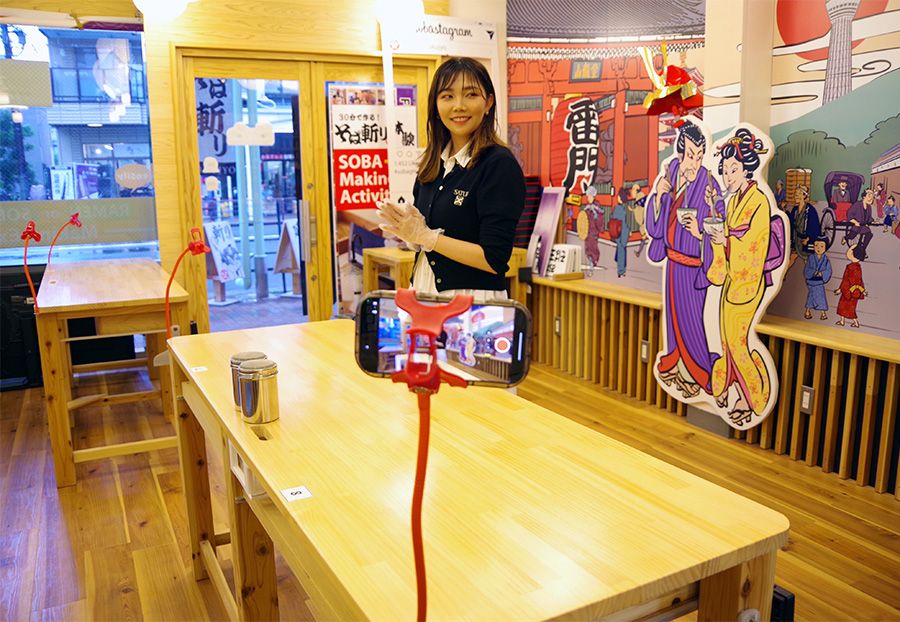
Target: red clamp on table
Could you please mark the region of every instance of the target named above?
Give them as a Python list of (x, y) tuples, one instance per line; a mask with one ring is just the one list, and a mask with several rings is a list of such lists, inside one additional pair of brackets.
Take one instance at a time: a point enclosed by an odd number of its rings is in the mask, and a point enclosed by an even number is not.
[(36, 226), (34, 220), (29, 220), (21, 235), (21, 239), (25, 241), (23, 259), (23, 265), (26, 277), (34, 303), (35, 314), (39, 313), (37, 298), (28, 266), (27, 258), (29, 241), (33, 240), (36, 242), (40, 242), (42, 235), (36, 231)]
[[(391, 376), (394, 383), (406, 383), (411, 391), (417, 394), (419, 410), (419, 435), (416, 470), (412, 502), (411, 521), (417, 588), (417, 621), (422, 622), (426, 619), (427, 603), (427, 586), (421, 525), (421, 513), (428, 453), (430, 426), (430, 397), (439, 390), (441, 380), (453, 386), (466, 387), (468, 383), (462, 378), (439, 368), (437, 354), (437, 340), (447, 319), (457, 316), (471, 308), (474, 298), (470, 295), (456, 295), (449, 304), (427, 305), (417, 301), (413, 289), (401, 289), (396, 292), (395, 301), (397, 307), (409, 313), (412, 319), (412, 327), (406, 332), (409, 336), (409, 349), (405, 368)], [(422, 341), (426, 342), (421, 347), (427, 346), (428, 361), (416, 361), (414, 356), (420, 349)]]

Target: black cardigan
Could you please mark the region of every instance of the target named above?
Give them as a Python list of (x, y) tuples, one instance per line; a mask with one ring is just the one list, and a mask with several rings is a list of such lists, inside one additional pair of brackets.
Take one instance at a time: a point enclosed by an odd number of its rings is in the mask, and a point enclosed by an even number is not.
[(511, 255), (516, 226), (524, 207), (525, 187), (523, 171), (509, 149), (501, 146), (485, 148), (466, 168), (457, 165), (445, 178), (443, 163), (435, 181), (428, 183), (415, 182), (413, 192), (415, 205), (423, 213), (429, 228), (443, 228), (446, 236), (478, 244), (482, 247), (487, 262), (495, 270), (495, 274), (462, 264), (433, 251), (426, 254), (435, 276), (435, 283), (438, 291), (457, 289), (505, 290), (508, 261)]

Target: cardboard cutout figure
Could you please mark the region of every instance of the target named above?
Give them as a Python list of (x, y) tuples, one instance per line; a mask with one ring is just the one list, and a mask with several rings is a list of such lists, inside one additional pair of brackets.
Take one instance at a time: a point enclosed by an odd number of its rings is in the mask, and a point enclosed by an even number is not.
[(688, 403), (705, 403), (733, 427), (745, 430), (758, 424), (771, 410), (778, 392), (775, 364), (753, 328), (780, 287), (788, 256), (787, 217), (776, 205), (773, 193), (760, 176), (760, 170), (772, 153), (771, 140), (753, 126), (741, 124), (713, 149), (709, 133), (698, 120), (689, 119), (680, 124), (675, 154), (664, 162), (647, 201), (646, 223), (651, 242), (647, 260), (663, 265), (663, 348), (656, 358), (654, 374), (668, 394)]

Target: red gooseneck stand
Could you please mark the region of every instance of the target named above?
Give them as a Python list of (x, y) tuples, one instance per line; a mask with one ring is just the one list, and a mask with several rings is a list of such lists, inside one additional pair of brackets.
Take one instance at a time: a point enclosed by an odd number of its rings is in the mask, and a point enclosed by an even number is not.
[[(425, 622), (427, 606), (427, 587), (421, 523), (422, 503), (428, 454), (430, 425), (430, 396), (437, 393), (442, 380), (455, 387), (467, 387), (467, 381), (440, 368), (437, 357), (437, 340), (447, 319), (457, 316), (471, 308), (474, 298), (470, 295), (456, 295), (450, 303), (439, 305), (427, 305), (417, 301), (413, 289), (401, 289), (396, 292), (395, 301), (398, 307), (409, 313), (412, 319), (412, 327), (408, 330), (409, 344), (406, 368), (392, 375), (393, 382), (408, 384), (409, 390), (417, 394), (419, 411), (419, 434), (416, 469), (411, 512), (411, 522), (417, 589), (417, 622)], [(414, 361), (414, 354), (426, 345), (430, 358), (429, 362)]]

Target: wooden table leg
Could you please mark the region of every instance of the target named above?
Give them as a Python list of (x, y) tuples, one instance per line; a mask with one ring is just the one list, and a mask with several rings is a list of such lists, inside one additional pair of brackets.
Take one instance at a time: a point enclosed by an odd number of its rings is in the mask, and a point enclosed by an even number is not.
[[(175, 413), (174, 388), (172, 382), (172, 376), (167, 370), (160, 374), (160, 386), (162, 401), (163, 413), (167, 421), (173, 421)], [(173, 326), (178, 325), (181, 329), (182, 334), (189, 334), (189, 321), (186, 301), (181, 303), (172, 304), (170, 309)], [(157, 340), (153, 351), (162, 352), (168, 347), (166, 342), (167, 336), (164, 332), (148, 336)], [(170, 362), (170, 366), (175, 366), (175, 362)], [(152, 360), (147, 364), (152, 365)], [(150, 353), (148, 348), (148, 358)]]
[(379, 275), (378, 270), (379, 266), (377, 262), (375, 261), (364, 252), (363, 257), (363, 282), (362, 284), (363, 294), (367, 294), (368, 292), (377, 290)]
[(58, 318), (56, 314), (40, 314), (36, 316), (39, 339), (45, 401), (48, 417), (49, 431), (53, 455), (57, 487), (70, 486), (76, 484), (76, 477), (71, 430), (69, 418), (68, 403), (71, 399), (71, 391), (68, 358), (65, 342), (61, 341), (66, 337), (66, 321)]
[(246, 501), (240, 495), (244, 494), (241, 484), (226, 465), (226, 482), (228, 482), (228, 497), (230, 502), (232, 559), (240, 620), (278, 620), (279, 614), (276, 571), (273, 542)]
[(413, 264), (404, 262), (396, 265), (392, 271), (394, 273), (395, 289), (402, 289), (409, 288), (411, 283), (413, 267)]
[(746, 609), (758, 609), (761, 621), (770, 620), (775, 574), (776, 550), (741, 564), (733, 567), (701, 580), (700, 587), (698, 613), (698, 622), (709, 622), (725, 620), (734, 622), (740, 612)]
[[(149, 333), (144, 335), (146, 344), (145, 353), (146, 351), (148, 375), (151, 380), (159, 380), (162, 385), (162, 380), (159, 368), (155, 367), (153, 363), (154, 358), (165, 348), (165, 333)], [(163, 377), (168, 374), (162, 374)]]
[[(215, 538), (210, 491), (207, 456), (204, 431), (185, 400), (178, 400), (174, 404), (178, 414), (176, 420), (181, 469), (190, 535), (190, 545), (193, 569), (195, 580), (202, 580), (208, 577), (201, 558), (201, 541), (207, 540), (214, 544)], [(180, 387), (185, 377), (180, 367), (173, 361), (167, 371), (162, 375), (169, 375), (171, 386)]]

